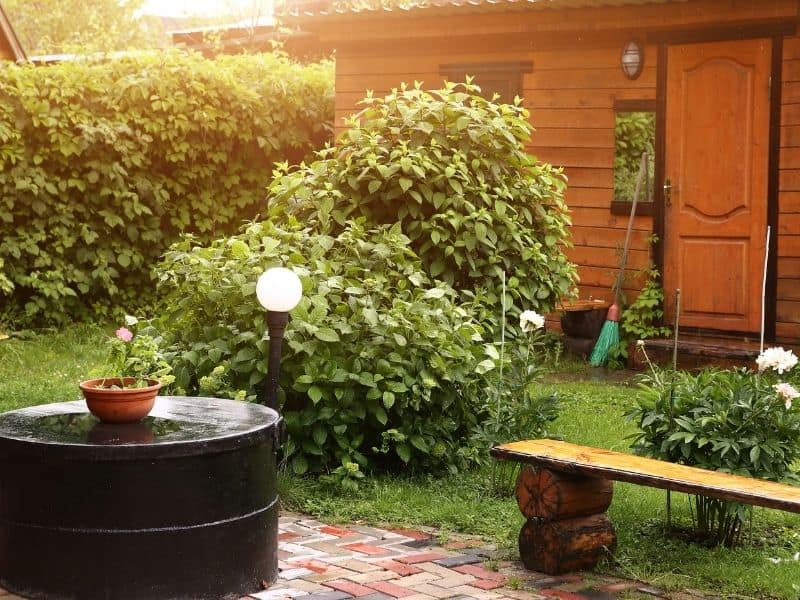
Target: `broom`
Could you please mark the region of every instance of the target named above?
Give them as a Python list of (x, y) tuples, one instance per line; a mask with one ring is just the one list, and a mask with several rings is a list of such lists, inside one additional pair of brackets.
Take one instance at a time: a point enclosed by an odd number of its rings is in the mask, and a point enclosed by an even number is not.
[(620, 300), (622, 282), (626, 265), (632, 228), (637, 204), (643, 178), (647, 170), (647, 152), (642, 155), (631, 207), (620, 265), (620, 269), (612, 289), (614, 300), (607, 313), (606, 319), (590, 356), (590, 366), (597, 366), (603, 365), (607, 361), (609, 350), (618, 344), (620, 340), (619, 332)]

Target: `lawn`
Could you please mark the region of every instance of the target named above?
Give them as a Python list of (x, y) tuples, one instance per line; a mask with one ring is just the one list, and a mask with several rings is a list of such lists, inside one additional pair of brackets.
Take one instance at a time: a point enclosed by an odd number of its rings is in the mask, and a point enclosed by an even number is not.
[[(754, 509), (749, 541), (740, 550), (710, 549), (686, 541), (679, 535), (665, 536), (665, 492), (617, 482), (609, 516), (616, 526), (619, 542), (614, 561), (599, 566), (604, 572), (639, 579), (666, 590), (692, 589), (741, 598), (797, 598), (800, 594), (800, 561), (793, 559), (800, 550), (800, 516), (764, 509)], [(437, 527), (445, 537), (451, 530), (483, 536), (493, 541), (507, 556), (516, 556), (516, 538), (522, 519), (512, 498), (496, 498), (489, 493), (490, 467), (472, 472), (445, 476), (417, 473), (369, 478), (355, 494), (344, 494), (325, 487), (314, 480), (282, 476), (280, 484), (284, 504), (330, 521)], [(47, 402), (78, 399), (77, 383), (103, 359), (103, 338), (111, 333), (97, 326), (81, 326), (0, 341), (0, 409), (5, 410)], [(562, 398), (562, 411), (553, 431), (569, 441), (624, 451), (629, 447), (625, 437), (633, 430), (622, 416), (637, 394), (633, 386), (599, 380), (583, 381), (591, 372), (577, 363), (564, 363), (549, 378), (544, 388), (556, 390)], [(672, 494), (673, 524), (688, 525), (690, 514), (686, 495)]]

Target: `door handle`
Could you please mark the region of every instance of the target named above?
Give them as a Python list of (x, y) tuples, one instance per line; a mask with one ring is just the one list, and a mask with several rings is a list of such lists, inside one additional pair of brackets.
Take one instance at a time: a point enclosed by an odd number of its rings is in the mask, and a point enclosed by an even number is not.
[(671, 206), (672, 200), (672, 184), (670, 178), (666, 178), (663, 185), (663, 190), (665, 205), (667, 206)]

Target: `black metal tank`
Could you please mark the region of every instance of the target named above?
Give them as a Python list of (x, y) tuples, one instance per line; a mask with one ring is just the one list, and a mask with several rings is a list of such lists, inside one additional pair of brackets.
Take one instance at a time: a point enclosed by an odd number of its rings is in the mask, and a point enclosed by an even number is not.
[(83, 401), (49, 404), (0, 414), (0, 587), (30, 598), (63, 599), (197, 599), (238, 598), (273, 583), (277, 576), (278, 497), (275, 464), (282, 422), (275, 411), (260, 405), (213, 398), (159, 397), (151, 414), (138, 424), (106, 426), (89, 414)]

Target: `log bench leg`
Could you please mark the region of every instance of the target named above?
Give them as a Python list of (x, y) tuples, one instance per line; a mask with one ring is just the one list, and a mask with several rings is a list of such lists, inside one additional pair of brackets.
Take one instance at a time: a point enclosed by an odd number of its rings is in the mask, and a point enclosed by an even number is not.
[(516, 495), (519, 508), (527, 520), (519, 534), (519, 546), (521, 559), (527, 568), (548, 574), (554, 575), (572, 571), (592, 569), (602, 557), (616, 546), (616, 534), (613, 526), (605, 514), (613, 495), (612, 482), (604, 479), (563, 473), (543, 468), (526, 466), (521, 469), (516, 486)]

